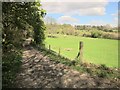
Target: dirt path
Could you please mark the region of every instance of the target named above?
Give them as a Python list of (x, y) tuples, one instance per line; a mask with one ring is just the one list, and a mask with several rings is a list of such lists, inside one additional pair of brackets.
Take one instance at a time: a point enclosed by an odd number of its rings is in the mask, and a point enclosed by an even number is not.
[(56, 63), (51, 60), (46, 56), (43, 56), (40, 52), (36, 50), (31, 47), (32, 48), (25, 49), (23, 53), (23, 57), (21, 69), (17, 76), (16, 81), (16, 87), (21, 88), (66, 88), (64, 87), (71, 88), (77, 88), (96, 87), (104, 87), (108, 88), (113, 87), (117, 87), (120, 85), (118, 85), (112, 81), (107, 80), (95, 77), (91, 77), (89, 74), (85, 73), (80, 73), (77, 71), (73, 70), (67, 66), (64, 65), (60, 63)]

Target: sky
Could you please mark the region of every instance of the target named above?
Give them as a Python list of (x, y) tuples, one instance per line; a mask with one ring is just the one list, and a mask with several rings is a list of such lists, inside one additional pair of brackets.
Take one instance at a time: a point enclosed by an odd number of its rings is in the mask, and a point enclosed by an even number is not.
[(88, 0), (42, 0), (42, 8), (46, 10), (47, 14), (45, 17), (45, 18), (50, 17), (55, 18), (57, 22), (58, 23), (62, 24), (66, 23), (64, 24), (81, 25), (104, 25), (109, 24), (113, 26), (117, 26), (118, 24), (118, 0), (89, 0), (89, 3)]

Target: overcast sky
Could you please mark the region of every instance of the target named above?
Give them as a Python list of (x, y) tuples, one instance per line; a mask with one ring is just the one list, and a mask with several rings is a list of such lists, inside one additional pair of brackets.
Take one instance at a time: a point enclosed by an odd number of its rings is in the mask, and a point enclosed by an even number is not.
[(42, 0), (42, 4), (43, 10), (44, 8), (47, 12), (46, 18), (47, 16), (52, 17), (56, 19), (58, 23), (61, 23), (74, 24), (72, 25), (77, 24), (82, 24), (99, 25), (103, 25), (108, 24), (115, 25), (115, 27), (118, 23), (118, 0), (89, 0), (89, 3), (88, 0)]

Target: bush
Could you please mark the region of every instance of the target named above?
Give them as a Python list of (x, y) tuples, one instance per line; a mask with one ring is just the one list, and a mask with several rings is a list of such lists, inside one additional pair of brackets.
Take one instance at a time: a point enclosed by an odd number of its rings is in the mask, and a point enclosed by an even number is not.
[(75, 32), (74, 35), (75, 36), (79, 36), (79, 32)]
[(94, 38), (100, 38), (102, 34), (101, 32), (97, 31), (92, 31), (91, 33), (91, 37)]
[(3, 61), (2, 59), (3, 63), (2, 61), (2, 74), (3, 72), (2, 77), (2, 84), (3, 88), (6, 87), (4, 88), (10, 87), (14, 87), (14, 81), (16, 74), (19, 70), (19, 68), (21, 64), (21, 58), (22, 60), (21, 56), (22, 55), (17, 52), (9, 52), (11, 53), (7, 53), (2, 56)]
[(89, 34), (85, 34), (85, 33), (81, 36), (86, 37), (91, 37), (91, 35)]
[(100, 71), (96, 74), (98, 74), (98, 77), (104, 78), (108, 76), (107, 74), (108, 73), (104, 71)]
[(57, 38), (57, 36), (52, 35), (48, 35), (49, 38)]
[(118, 40), (119, 38), (118, 34), (113, 34), (115, 33), (112, 34), (108, 33), (104, 33), (102, 36), (102, 38), (109, 39), (114, 39)]
[(110, 37), (111, 39), (110, 34), (103, 34), (103, 36), (102, 37), (106, 39), (110, 39)]
[(108, 70), (109, 69), (105, 64), (101, 64), (100, 67), (100, 69), (104, 70)]

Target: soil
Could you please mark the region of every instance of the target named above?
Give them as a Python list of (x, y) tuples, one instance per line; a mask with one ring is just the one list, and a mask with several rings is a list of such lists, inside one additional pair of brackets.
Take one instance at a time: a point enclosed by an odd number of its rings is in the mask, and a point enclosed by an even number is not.
[(118, 80), (115, 81), (103, 78), (100, 78), (96, 76), (91, 76), (87, 73), (81, 73), (75, 70), (74, 70), (68, 66), (65, 65), (60, 63), (57, 63), (52, 60), (51, 61), (49, 57), (43, 55), (40, 51), (37, 50), (32, 47), (28, 47), (30, 48), (25, 48), (23, 54), (22, 59), (23, 57), (22, 64), (21, 68), (19, 72), (20, 73), (18, 73), (15, 81), (17, 89), (18, 88), (99, 88), (97, 87), (104, 88), (120, 88), (120, 80), (116, 81)]

